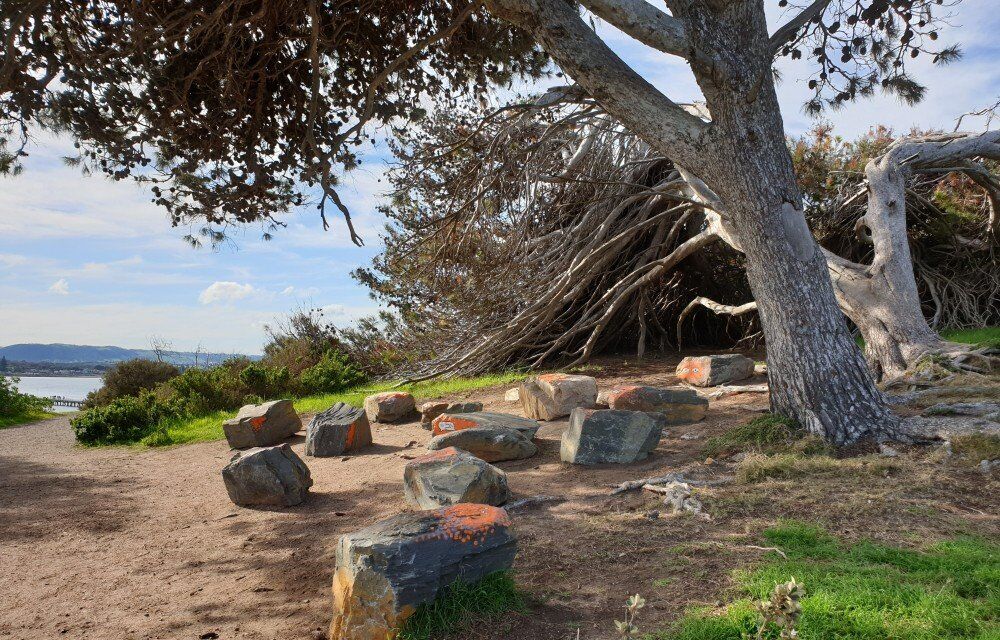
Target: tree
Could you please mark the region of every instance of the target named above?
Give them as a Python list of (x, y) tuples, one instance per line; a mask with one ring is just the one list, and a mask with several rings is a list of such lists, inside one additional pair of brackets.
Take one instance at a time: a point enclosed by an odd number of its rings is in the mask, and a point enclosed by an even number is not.
[(8, 370), (8, 362), (6, 356), (2, 356), (0, 359), (0, 373), (6, 373)]
[(79, 139), (87, 162), (115, 176), (153, 182), (152, 193), (178, 223), (192, 218), (206, 221), (205, 236), (217, 240), (220, 226), (231, 222), (275, 222), (274, 214), (305, 200), (299, 182), (318, 186), (321, 209), (329, 200), (348, 216), (335, 191), (336, 168), (354, 166), (357, 158), (344, 145), (360, 144), (366, 123), (412, 117), (419, 96), (430, 91), (449, 100), (455, 87), (479, 87), (520, 74), (538, 74), (543, 60), (536, 43), (603, 109), (680, 168), (691, 184), (704, 184), (744, 254), (768, 348), (772, 408), (835, 442), (891, 435), (897, 427), (839, 313), (824, 257), (807, 228), (785, 138), (771, 70), (776, 55), (810, 58), (815, 64), (813, 110), (867, 95), (880, 86), (913, 102), (923, 91), (906, 73), (906, 60), (922, 53), (945, 63), (958, 55), (954, 49), (932, 50), (937, 21), (932, 0), (819, 0), (799, 9), (771, 35), (762, 0), (667, 0), (669, 14), (642, 0), (583, 0), (583, 6), (640, 42), (688, 62), (705, 97), (710, 121), (691, 114), (628, 67), (589, 26), (576, 3), (566, 0), (488, 0), (455, 7), (447, 3), (337, 3), (312, 0), (302, 5), (239, 0), (142, 4), (98, 0), (84, 5), (63, 0), (25, 4), (3, 13), (6, 49), (0, 82), (3, 120), (10, 131), (23, 131), (44, 111)]

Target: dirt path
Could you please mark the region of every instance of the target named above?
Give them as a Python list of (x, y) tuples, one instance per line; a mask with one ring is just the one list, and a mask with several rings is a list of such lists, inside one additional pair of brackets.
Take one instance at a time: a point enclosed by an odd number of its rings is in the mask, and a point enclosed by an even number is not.
[[(224, 441), (147, 451), (75, 448), (67, 418), (0, 430), (0, 638), (135, 638), (306, 639), (326, 630), (331, 615), (329, 591), (336, 537), (407, 508), (402, 497), (402, 470), (409, 456), (421, 453), (430, 435), (416, 424), (374, 426), (375, 447), (351, 458), (306, 458), (315, 483), (307, 503), (284, 511), (236, 508), (227, 497), (219, 472), (231, 455)], [(713, 595), (721, 585), (716, 573), (760, 556), (708, 552), (698, 559), (697, 570), (683, 569), (658, 555), (673, 546), (695, 540), (724, 542), (745, 533), (748, 519), (766, 513), (725, 516), (709, 522), (687, 518), (647, 518), (657, 499), (639, 494), (610, 498), (608, 486), (624, 480), (682, 470), (696, 477), (723, 477), (732, 470), (724, 464), (704, 465), (699, 451), (704, 435), (719, 432), (767, 407), (763, 393), (713, 400), (709, 416), (703, 423), (671, 429), (650, 461), (627, 467), (579, 469), (558, 462), (558, 441), (566, 422), (547, 423), (539, 433), (540, 453), (531, 459), (498, 465), (509, 471), (511, 487), (518, 496), (546, 494), (568, 497), (565, 502), (530, 508), (514, 516), (522, 546), (515, 570), (533, 602), (530, 616), (511, 618), (507, 624), (465, 633), (468, 638), (556, 639), (577, 637), (592, 639), (613, 637), (611, 621), (628, 593), (650, 593), (655, 579), (675, 575), (675, 579), (659, 580), (646, 615), (647, 629), (671, 620), (683, 606), (705, 596), (689, 589), (693, 581), (702, 581)], [(671, 383), (671, 360), (644, 369), (624, 368), (598, 373), (602, 387), (619, 381)], [(462, 395), (484, 402), (488, 408), (519, 413), (519, 407), (502, 402), (503, 388)], [(303, 437), (292, 446), (302, 456)]]

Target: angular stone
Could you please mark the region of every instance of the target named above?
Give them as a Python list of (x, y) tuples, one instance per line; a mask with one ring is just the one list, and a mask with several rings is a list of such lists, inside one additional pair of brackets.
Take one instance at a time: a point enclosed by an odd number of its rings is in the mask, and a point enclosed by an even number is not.
[(290, 400), (284, 399), (256, 405), (246, 405), (241, 408), (236, 417), (225, 421), (223, 425), (223, 430), (230, 447), (237, 449), (272, 446), (293, 435), (302, 428), (301, 420)]
[(597, 396), (597, 382), (592, 376), (558, 374), (546, 374), (527, 379), (519, 388), (519, 395), (524, 413), (527, 417), (542, 420), (553, 420), (568, 415), (577, 407), (590, 408), (594, 406)]
[(405, 621), (420, 604), (433, 600), (441, 590), (458, 580), (467, 583), (474, 583), (495, 572), (509, 569), (517, 552), (517, 541), (508, 515), (503, 509), (483, 504), (459, 504), (435, 510), (404, 513), (340, 538), (336, 554), (336, 569), (333, 579), (334, 614), (329, 633), (331, 640), (387, 640), (394, 638)]
[(448, 412), (441, 415), (432, 422), (432, 433), (436, 436), (451, 432), (474, 428), (493, 428), (491, 427), (514, 429), (521, 432), (531, 441), (541, 426), (538, 421), (510, 414), (480, 411), (471, 413), (456, 413)]
[(564, 462), (587, 465), (610, 463), (627, 464), (645, 459), (659, 442), (666, 420), (664, 414), (614, 410), (591, 410), (579, 408), (573, 411), (569, 425), (562, 437), (560, 455)]
[(497, 427), (480, 427), (452, 432), (432, 438), (428, 444), (428, 450), (438, 450), (454, 447), (467, 451), (483, 460), (490, 462), (528, 458), (537, 453), (537, 446), (523, 434), (517, 430)]
[(437, 402), (428, 402), (421, 405), (421, 426), (426, 429), (431, 429), (434, 419), (444, 413), (468, 413), (482, 411), (484, 405), (480, 402), (467, 402), (459, 403)]
[(230, 498), (235, 504), (245, 506), (292, 506), (303, 502), (313, 482), (308, 468), (286, 442), (277, 446), (254, 448), (236, 453), (223, 470), (222, 477)]
[(603, 398), (610, 409), (661, 413), (666, 417), (668, 424), (680, 424), (696, 422), (704, 418), (707, 412), (709, 402), (693, 390), (681, 387), (667, 388), (660, 388), (645, 386), (628, 385), (614, 388), (602, 393)]
[(749, 378), (754, 374), (754, 360), (738, 354), (725, 354), (723, 355), (697, 356), (685, 357), (677, 367), (676, 374), (681, 380), (693, 385), (703, 387), (720, 385)]
[(316, 415), (308, 425), (306, 434), (305, 451), (306, 456), (325, 457), (342, 455), (346, 452), (356, 451), (372, 444), (372, 438), (369, 421), (364, 410), (342, 403), (337, 403), (328, 409)]
[(448, 447), (419, 457), (407, 463), (404, 470), (404, 488), (407, 502), (422, 509), (432, 509), (460, 503), (478, 503), (499, 506), (511, 498), (506, 475), (502, 470), (467, 452), (453, 447)]
[(415, 411), (415, 402), (413, 397), (410, 393), (402, 392), (383, 392), (366, 397), (364, 401), (364, 409), (370, 422), (389, 423), (399, 421), (407, 417)]
[(505, 392), (504, 397), (504, 402), (516, 403), (520, 402), (520, 397), (519, 388), (511, 388)]

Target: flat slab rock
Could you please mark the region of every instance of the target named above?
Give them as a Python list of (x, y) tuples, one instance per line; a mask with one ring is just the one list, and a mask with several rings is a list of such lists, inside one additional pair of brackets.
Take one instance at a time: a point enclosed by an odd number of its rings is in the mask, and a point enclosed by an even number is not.
[(230, 499), (236, 504), (242, 506), (294, 506), (304, 501), (313, 482), (308, 467), (294, 452), (287, 442), (277, 446), (256, 448), (237, 452), (221, 473)]
[(504, 471), (465, 451), (449, 447), (420, 456), (407, 463), (404, 470), (404, 484), (405, 496), (408, 503), (422, 509), (431, 509), (462, 503), (476, 503), (500, 506), (510, 499), (507, 476)]
[(666, 388), (632, 385), (624, 385), (599, 393), (598, 403), (615, 410), (653, 412), (664, 414), (668, 424), (682, 424), (696, 422), (705, 418), (709, 404), (708, 400), (700, 396), (696, 391), (681, 387)]
[(275, 445), (297, 433), (302, 427), (302, 422), (291, 401), (284, 399), (256, 405), (246, 405), (241, 408), (236, 417), (225, 421), (223, 425), (223, 430), (230, 447), (237, 449), (252, 447), (263, 447)]
[(723, 355), (695, 356), (686, 357), (677, 365), (676, 374), (678, 378), (692, 385), (703, 387), (720, 385), (749, 378), (754, 375), (754, 360), (739, 354), (725, 354)]
[(364, 406), (369, 422), (391, 423), (401, 421), (408, 417), (415, 412), (415, 402), (413, 397), (410, 393), (402, 392), (384, 392), (365, 397)]
[(513, 429), (497, 427), (478, 427), (448, 433), (432, 438), (426, 447), (432, 451), (455, 447), (466, 451), (487, 462), (492, 462), (521, 459), (531, 457), (537, 453), (537, 446), (522, 433)]
[(555, 373), (541, 375), (525, 380), (519, 388), (519, 396), (524, 414), (530, 418), (548, 421), (567, 416), (577, 407), (591, 408), (595, 405), (597, 398), (597, 382), (593, 377), (587, 376)]
[(421, 426), (426, 429), (431, 430), (434, 419), (445, 413), (469, 413), (482, 411), (484, 405), (480, 402), (466, 402), (458, 403), (436, 402), (428, 402), (421, 405)]
[(645, 459), (656, 446), (661, 438), (666, 419), (662, 414), (607, 409), (592, 410), (579, 408), (573, 411), (569, 426), (562, 436), (560, 456), (563, 461), (574, 464), (591, 465), (612, 463), (617, 464), (629, 464)]
[(404, 513), (340, 538), (336, 554), (336, 569), (333, 579), (334, 614), (329, 633), (330, 640), (390, 640), (420, 604), (433, 600), (441, 590), (458, 580), (472, 584), (492, 573), (510, 568), (517, 550), (517, 540), (507, 513), (501, 508), (478, 504), (460, 504), (440, 509)]
[(306, 456), (323, 457), (337, 456), (365, 448), (372, 444), (372, 436), (369, 421), (364, 410), (342, 403), (338, 403), (313, 417), (307, 428), (305, 450)]
[(432, 433), (436, 436), (456, 431), (474, 428), (488, 428), (492, 427), (514, 429), (524, 434), (529, 440), (533, 439), (541, 426), (538, 421), (510, 414), (477, 411), (469, 413), (445, 413), (437, 417), (432, 424)]

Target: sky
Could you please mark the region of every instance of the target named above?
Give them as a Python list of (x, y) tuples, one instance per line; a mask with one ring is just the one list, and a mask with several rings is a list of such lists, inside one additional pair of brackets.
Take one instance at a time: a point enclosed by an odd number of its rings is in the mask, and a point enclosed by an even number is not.
[[(72, 153), (71, 140), (42, 135), (33, 142), (22, 176), (0, 179), (0, 346), (23, 342), (57, 342), (146, 348), (153, 338), (166, 340), (179, 350), (202, 348), (221, 353), (259, 353), (265, 340), (264, 327), (298, 307), (322, 308), (327, 318), (340, 326), (377, 311), (379, 305), (349, 275), (354, 268), (368, 265), (379, 250), (383, 220), (376, 209), (386, 185), (382, 177), (388, 166), (384, 145), (371, 148), (361, 168), (344, 177), (342, 195), (367, 246), (359, 248), (350, 243), (342, 223), (335, 217), (325, 233), (315, 208), (304, 208), (285, 217), (288, 226), (265, 243), (257, 226), (235, 232), (231, 242), (216, 249), (193, 249), (181, 239), (190, 230), (171, 227), (166, 213), (150, 203), (148, 193), (131, 183), (111, 181), (99, 175), (85, 176), (61, 160)], [(926, 57), (915, 60), (914, 75), (930, 89), (926, 100), (913, 108), (899, 103), (894, 97), (878, 96), (824, 116), (841, 136), (854, 137), (879, 122), (907, 132), (911, 127), (953, 129), (957, 116), (995, 101), (1000, 95), (1000, 15), (995, 0), (966, 0), (953, 11), (952, 26), (942, 32), (941, 43), (961, 42), (966, 56), (949, 67), (932, 67)], [(644, 47), (604, 24), (597, 29), (627, 62), (675, 101), (690, 102), (701, 97), (685, 63)], [(815, 123), (800, 109), (808, 94), (803, 67), (783, 62), (779, 92), (787, 133), (802, 134)], [(542, 87), (563, 82), (553, 79), (540, 83)], [(772, 20), (782, 20), (776, 9)]]

